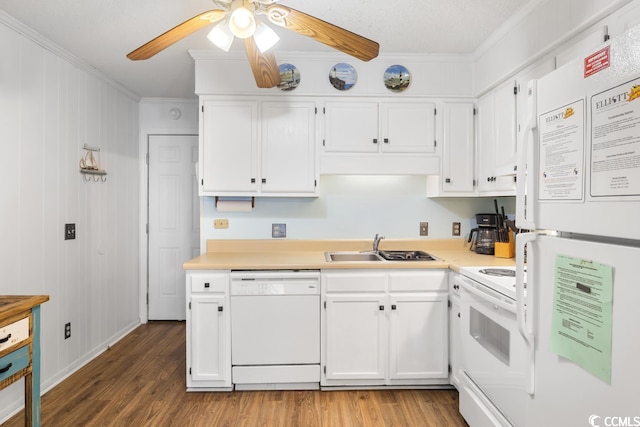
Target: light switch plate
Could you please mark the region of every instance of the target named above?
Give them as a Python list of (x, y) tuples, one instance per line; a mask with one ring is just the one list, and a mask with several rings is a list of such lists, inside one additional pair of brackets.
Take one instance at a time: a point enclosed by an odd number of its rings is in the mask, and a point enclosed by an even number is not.
[(70, 224), (65, 224), (65, 233), (64, 240), (72, 240), (76, 238), (76, 236), (75, 223), (68, 223)]
[(420, 236), (428, 236), (428, 222), (420, 222)]

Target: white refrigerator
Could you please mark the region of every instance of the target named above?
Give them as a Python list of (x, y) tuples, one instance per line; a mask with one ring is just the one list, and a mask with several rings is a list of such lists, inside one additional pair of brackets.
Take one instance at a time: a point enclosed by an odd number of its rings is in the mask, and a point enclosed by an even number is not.
[[(640, 426), (640, 27), (635, 27), (580, 58), (529, 84), (528, 125), (521, 135), (517, 182), (516, 218), (518, 227), (532, 231), (517, 235), (517, 291), (520, 333), (530, 341), (531, 368), (527, 380), (526, 426)], [(526, 260), (527, 284), (521, 283)]]

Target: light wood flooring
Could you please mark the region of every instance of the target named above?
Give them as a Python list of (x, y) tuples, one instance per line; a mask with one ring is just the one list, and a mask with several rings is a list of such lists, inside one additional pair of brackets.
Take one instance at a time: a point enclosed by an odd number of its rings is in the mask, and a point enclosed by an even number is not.
[[(185, 322), (150, 322), (139, 327), (111, 348), (44, 395), (42, 399), (42, 426), (231, 426), (262, 426), (266, 427), (313, 426), (339, 427), (374, 426), (423, 427), (468, 426), (458, 412), (458, 396), (456, 390), (315, 391), (245, 391), (201, 393), (186, 393), (185, 388)], [(6, 427), (24, 426), (24, 411), (4, 423)]]

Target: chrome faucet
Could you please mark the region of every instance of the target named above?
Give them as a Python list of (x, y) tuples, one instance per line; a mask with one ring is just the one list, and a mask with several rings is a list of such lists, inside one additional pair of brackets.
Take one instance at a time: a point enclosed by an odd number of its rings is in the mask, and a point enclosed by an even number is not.
[(380, 235), (376, 234), (373, 241), (373, 250), (374, 252), (378, 252), (378, 247), (381, 240), (384, 239), (384, 236), (378, 236)]

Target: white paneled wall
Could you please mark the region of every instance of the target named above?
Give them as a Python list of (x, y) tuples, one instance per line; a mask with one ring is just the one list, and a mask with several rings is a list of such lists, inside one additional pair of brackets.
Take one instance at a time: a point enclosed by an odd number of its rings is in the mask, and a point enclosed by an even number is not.
[[(42, 387), (45, 391), (104, 350), (139, 324), (138, 243), (139, 216), (138, 101), (112, 83), (69, 59), (67, 55), (0, 19), (0, 294), (49, 294), (51, 300), (42, 306)], [(85, 182), (79, 171), (79, 160), (84, 153), (82, 146), (86, 143), (100, 148), (99, 159), (108, 173), (106, 182)], [(0, 422), (22, 405), (23, 384), (21, 380), (0, 394)], [(76, 240), (64, 241), (64, 223), (76, 223)], [(64, 340), (64, 325), (71, 321), (72, 337)]]

